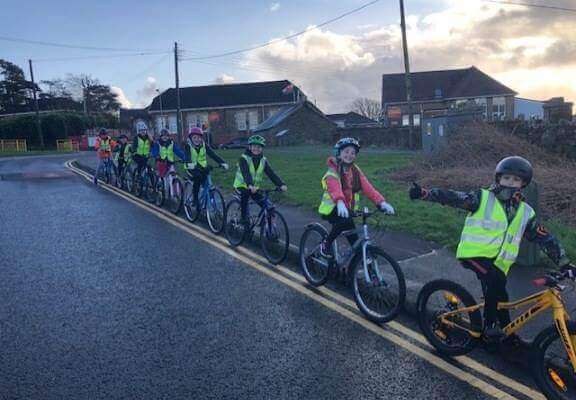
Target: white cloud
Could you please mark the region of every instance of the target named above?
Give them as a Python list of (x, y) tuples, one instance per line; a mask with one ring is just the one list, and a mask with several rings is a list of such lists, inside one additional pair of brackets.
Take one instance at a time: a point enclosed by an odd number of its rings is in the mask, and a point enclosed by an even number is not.
[(131, 108), (132, 104), (125, 95), (124, 91), (119, 87), (113, 86), (111, 86), (111, 92), (117, 94), (117, 99), (119, 103), (120, 103), (122, 108)]
[(225, 74), (222, 74), (215, 79), (215, 83), (220, 84), (224, 84), (231, 83), (235, 81), (235, 78), (232, 76), (228, 75), (224, 73)]
[(143, 87), (137, 90), (137, 107), (145, 107), (149, 105), (154, 97), (159, 93), (157, 91), (158, 87), (157, 80), (153, 77), (148, 77)]
[[(544, 99), (554, 96), (563, 96), (571, 100), (576, 100), (576, 91), (572, 78), (576, 73), (576, 44), (573, 38), (573, 19), (563, 13), (547, 12), (531, 8), (487, 4), (480, 0), (447, 0), (445, 10), (426, 15), (408, 15), (407, 22), (411, 66), (413, 71), (458, 68), (474, 65), (518, 92), (520, 96)], [(399, 25), (372, 26), (359, 26), (360, 32), (355, 35), (344, 35), (316, 28), (291, 41), (281, 41), (247, 54), (242, 63), (244, 67), (254, 69), (260, 79), (290, 79), (298, 85), (326, 111), (345, 111), (349, 103), (359, 96), (379, 99), (381, 95), (381, 74), (386, 73), (403, 72), (401, 37)], [(557, 0), (568, 4), (575, 0)]]
[(277, 2), (270, 4), (269, 10), (270, 12), (274, 12), (278, 11), (281, 5)]

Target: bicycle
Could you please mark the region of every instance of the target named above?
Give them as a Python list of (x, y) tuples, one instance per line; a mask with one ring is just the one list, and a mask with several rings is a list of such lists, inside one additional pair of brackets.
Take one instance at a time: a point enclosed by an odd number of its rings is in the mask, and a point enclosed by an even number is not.
[(115, 183), (118, 188), (132, 193), (132, 169), (131, 171), (132, 162), (130, 158), (124, 162), (124, 164), (120, 173), (118, 173), (119, 168), (118, 164), (114, 167), (115, 179)]
[(109, 158), (106, 158), (102, 159), (101, 165), (99, 166), (95, 172), (94, 182), (97, 183), (97, 181), (100, 177), (102, 173), (102, 169), (104, 172), (104, 179), (103, 179), (106, 184), (113, 184), (113, 172), (112, 172), (114, 167), (111, 158), (107, 157)]
[(209, 227), (212, 232), (217, 234), (221, 233), (224, 228), (224, 216), (226, 207), (223, 196), (219, 189), (213, 185), (210, 173), (212, 167), (207, 165), (207, 176), (200, 190), (198, 197), (198, 204), (194, 204), (193, 187), (193, 180), (194, 176), (187, 171), (187, 178), (184, 185), (184, 209), (186, 217), (190, 222), (195, 222), (204, 210)]
[(370, 236), (367, 221), (374, 213), (366, 207), (360, 212), (352, 213), (352, 217), (362, 217), (362, 225), (355, 229), (343, 232), (342, 236), (359, 235), (358, 239), (347, 254), (341, 254), (340, 250), (336, 239), (332, 244), (332, 258), (328, 259), (320, 254), (320, 246), (328, 235), (326, 228), (319, 223), (312, 223), (307, 226), (301, 238), (299, 249), (301, 269), (306, 280), (313, 286), (317, 287), (325, 284), (336, 271), (347, 266), (346, 283), (352, 285), (353, 296), (358, 308), (369, 320), (379, 323), (387, 322), (395, 318), (404, 306), (406, 291), (405, 277), (398, 263), (382, 249), (374, 245)]
[(182, 206), (183, 196), (182, 184), (177, 175), (174, 165), (171, 165), (164, 177), (157, 177), (155, 188), (155, 197), (154, 202), (158, 207), (162, 207), (165, 201), (168, 200), (168, 208), (172, 213), (177, 214), (180, 210)]
[(290, 245), (289, 238), (289, 232), (287, 224), (282, 214), (277, 211), (269, 198), (270, 194), (275, 192), (279, 192), (281, 189), (262, 189), (259, 191), (263, 194), (262, 205), (259, 214), (255, 217), (250, 215), (246, 225), (242, 219), (240, 198), (237, 193), (228, 203), (225, 210), (225, 234), (230, 244), (234, 247), (238, 246), (248, 238), (252, 236), (255, 227), (260, 226), (260, 242), (262, 250), (265, 256), (271, 264), (278, 264), (285, 260)]
[[(498, 303), (498, 309), (514, 310), (522, 307), (529, 306), (527, 310), (503, 328), (504, 337), (508, 337), (516, 332), (535, 317), (551, 308), (555, 323), (538, 334), (532, 345), (532, 358), (531, 363), (537, 385), (548, 399), (576, 399), (576, 322), (569, 319), (561, 294), (567, 287), (560, 283), (567, 279), (574, 281), (567, 272), (552, 272), (532, 282), (539, 287), (545, 286), (547, 289), (513, 302)], [(477, 304), (472, 295), (461, 286), (449, 280), (435, 280), (425, 285), (418, 296), (417, 309), (419, 325), (425, 337), (440, 353), (450, 356), (467, 354), (483, 341), (482, 331), (483, 325), (480, 310), (484, 307), (484, 303)], [(551, 354), (546, 353), (552, 348)]]
[(139, 172), (138, 168), (134, 168), (132, 175), (133, 193), (138, 197), (147, 199), (153, 203), (155, 196), (155, 189), (156, 175), (152, 167), (147, 163)]

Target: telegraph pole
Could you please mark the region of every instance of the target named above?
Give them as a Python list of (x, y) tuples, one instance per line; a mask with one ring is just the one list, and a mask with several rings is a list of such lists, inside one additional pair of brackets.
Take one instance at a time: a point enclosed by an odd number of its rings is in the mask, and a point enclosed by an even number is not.
[(36, 122), (37, 134), (39, 138), (41, 149), (44, 149), (44, 141), (41, 124), (39, 113), (39, 108), (37, 96), (36, 91), (36, 87), (34, 79), (33, 68), (31, 59), (29, 59), (29, 67), (32, 85), (33, 87), (33, 96), (35, 108)]
[(182, 134), (181, 117), (180, 89), (179, 82), (178, 59), (178, 45), (176, 41), (174, 44), (174, 52), (175, 74), (175, 85), (176, 89), (177, 107), (177, 114), (176, 118), (177, 126), (177, 133), (179, 141), (182, 142), (183, 140)]
[(409, 117), (409, 136), (408, 140), (409, 148), (413, 148), (413, 130), (414, 124), (412, 110), (412, 88), (410, 70), (408, 50), (407, 42), (406, 29), (405, 19), (404, 4), (404, 0), (400, 0), (401, 26), (402, 36), (403, 50), (405, 70), (405, 83)]

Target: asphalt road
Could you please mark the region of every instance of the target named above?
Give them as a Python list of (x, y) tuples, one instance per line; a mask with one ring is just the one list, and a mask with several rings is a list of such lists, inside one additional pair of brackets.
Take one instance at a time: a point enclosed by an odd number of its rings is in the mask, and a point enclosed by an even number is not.
[(91, 184), (64, 168), (65, 157), (56, 156), (0, 160), (0, 399), (425, 399), (481, 399), (494, 397), (389, 341), (353, 321), (252, 268), (216, 248), (189, 235), (139, 207)]

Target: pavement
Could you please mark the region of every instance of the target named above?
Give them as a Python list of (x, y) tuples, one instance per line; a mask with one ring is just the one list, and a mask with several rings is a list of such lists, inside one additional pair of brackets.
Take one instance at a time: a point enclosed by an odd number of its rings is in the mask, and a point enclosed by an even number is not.
[[(402, 267), (407, 282), (406, 311), (411, 314), (415, 315), (415, 306), (418, 294), (423, 285), (435, 279), (447, 279), (459, 283), (472, 293), (476, 300), (481, 302), (482, 296), (480, 283), (473, 272), (463, 268), (456, 259), (453, 251), (438, 244), (424, 240), (407, 233), (383, 230), (372, 233), (376, 244), (396, 259)], [(298, 271), (298, 249), (300, 238), (305, 229), (306, 225), (312, 222), (320, 222), (329, 229), (329, 224), (321, 220), (317, 213), (297, 207), (281, 204), (276, 206), (285, 217), (288, 225), (291, 245), (291, 253), (290, 260), (294, 268)], [(541, 290), (533, 287), (532, 280), (542, 276), (547, 270), (545, 266), (531, 267), (516, 266), (509, 272), (507, 287), (510, 299), (518, 299)], [(531, 340), (543, 329), (553, 323), (552, 317), (547, 314), (538, 317), (525, 327), (520, 333), (525, 339)], [(79, 167), (92, 172), (97, 162), (93, 152), (82, 152), (75, 157)], [(569, 310), (576, 309), (576, 296), (566, 296), (565, 300)], [(512, 312), (512, 317), (519, 315), (522, 310)]]
[[(489, 374), (466, 359), (444, 361), (406, 335), (416, 331), (412, 319), (403, 315), (383, 328), (367, 322), (352, 308), (329, 300), (322, 290), (312, 290), (270, 266), (260, 265), (210, 238), (199, 235), (109, 191), (97, 188), (62, 165), (70, 156), (0, 161), (0, 294), (0, 399), (351, 399), (442, 399), (446, 398), (485, 399), (493, 398), (526, 399), (534, 386), (525, 372), (479, 352), (483, 364), (493, 368)], [(431, 255), (415, 259), (405, 258), (404, 269), (411, 273), (414, 260), (423, 260)], [(496, 371), (503, 371), (513, 383), (500, 378)]]

